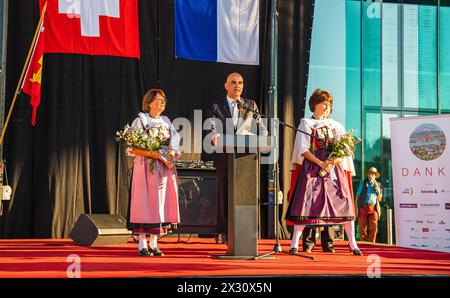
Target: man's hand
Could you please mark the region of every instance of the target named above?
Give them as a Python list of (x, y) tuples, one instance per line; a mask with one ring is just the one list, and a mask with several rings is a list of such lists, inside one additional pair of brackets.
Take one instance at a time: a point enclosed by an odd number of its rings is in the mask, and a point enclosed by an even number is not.
[(381, 188), (379, 183), (375, 181), (374, 190), (378, 193), (376, 194), (381, 194)]
[(214, 134), (211, 139), (211, 144), (214, 146), (216, 146), (218, 142), (218, 134)]

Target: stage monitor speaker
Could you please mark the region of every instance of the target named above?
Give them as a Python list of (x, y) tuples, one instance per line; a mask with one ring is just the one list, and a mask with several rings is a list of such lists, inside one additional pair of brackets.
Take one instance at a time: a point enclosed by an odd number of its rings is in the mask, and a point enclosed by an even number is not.
[(121, 216), (117, 214), (81, 214), (75, 224), (69, 236), (73, 239), (76, 245), (85, 246), (100, 246), (107, 245), (126, 244), (131, 236), (131, 231), (127, 230), (126, 225), (126, 220)]

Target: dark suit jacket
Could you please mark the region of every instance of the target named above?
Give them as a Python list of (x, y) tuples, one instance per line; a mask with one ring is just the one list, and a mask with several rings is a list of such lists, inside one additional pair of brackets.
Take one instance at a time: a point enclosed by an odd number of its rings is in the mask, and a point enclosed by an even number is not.
[[(221, 99), (210, 104), (207, 114), (207, 118), (213, 118), (212, 122), (212, 130), (222, 134), (226, 134), (226, 127), (227, 117), (230, 124), (232, 125), (232, 117), (230, 109), (226, 97)], [(240, 108), (238, 117), (239, 117), (238, 123), (236, 128), (234, 128), (234, 134), (240, 134), (251, 133), (264, 135), (268, 135), (266, 127), (261, 123), (259, 126), (259, 132), (256, 123), (260, 121), (260, 116), (255, 114), (253, 111), (245, 110), (244, 108)], [(244, 103), (249, 109), (259, 112), (259, 110), (255, 101), (249, 99), (241, 98)], [(219, 120), (222, 125), (222, 131), (217, 131), (220, 129), (216, 126)], [(253, 118), (257, 121), (252, 121)]]
[[(229, 127), (233, 128), (232, 116), (228, 102), (226, 97), (211, 103), (208, 109), (206, 117), (211, 119), (212, 123), (211, 122), (212, 131), (222, 134), (228, 134), (226, 131), (226, 123), (229, 122)], [(236, 127), (232, 133), (235, 134), (243, 134), (250, 133), (264, 135), (268, 135), (268, 131), (261, 121), (259, 128), (257, 124), (260, 120), (260, 116), (251, 111), (240, 108), (238, 117), (239, 119)], [(214, 154), (215, 164), (216, 168), (227, 168), (226, 157), (224, 154)], [(253, 100), (242, 98), (241, 99), (249, 109), (259, 112), (256, 102)], [(222, 128), (220, 128), (218, 124), (220, 121)], [(257, 121), (253, 121), (254, 118)]]

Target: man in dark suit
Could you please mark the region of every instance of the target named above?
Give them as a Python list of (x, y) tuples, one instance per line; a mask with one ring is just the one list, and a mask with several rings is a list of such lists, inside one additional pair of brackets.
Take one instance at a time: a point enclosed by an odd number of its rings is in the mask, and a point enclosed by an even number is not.
[(302, 245), (303, 251), (310, 253), (314, 248), (316, 240), (316, 230), (317, 228), (321, 230), (321, 234), (320, 236), (322, 249), (324, 252), (335, 253), (334, 246), (334, 228), (331, 226), (316, 227), (314, 226), (305, 226), (302, 235)]
[[(211, 133), (212, 131), (211, 144), (215, 146), (218, 144), (218, 138), (223, 134), (258, 134), (267, 136), (268, 132), (261, 120), (256, 102), (254, 100), (242, 98), (241, 96), (244, 86), (244, 81), (242, 75), (238, 73), (230, 73), (227, 77), (224, 87), (227, 93), (225, 97), (218, 100), (210, 104), (207, 113), (207, 117), (211, 122)], [(227, 224), (228, 208), (228, 184), (227, 159), (226, 154), (214, 154), (214, 159), (217, 176), (218, 203), (223, 211), (221, 215), (221, 222), (224, 222), (223, 231), (225, 232)]]
[(256, 102), (254, 100), (243, 98), (241, 96), (244, 86), (243, 77), (238, 73), (232, 73), (228, 75), (224, 87), (227, 92), (226, 97), (220, 99), (210, 104), (208, 109), (207, 118), (212, 119), (212, 130), (214, 134), (212, 137), (212, 144), (217, 145), (217, 138), (222, 134), (257, 134), (259, 129), (259, 134), (267, 136), (268, 132), (261, 120)]

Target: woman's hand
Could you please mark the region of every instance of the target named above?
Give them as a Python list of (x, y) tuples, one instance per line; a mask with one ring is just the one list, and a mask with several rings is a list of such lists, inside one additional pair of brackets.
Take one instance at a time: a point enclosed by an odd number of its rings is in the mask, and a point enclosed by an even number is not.
[(169, 162), (174, 163), (175, 154), (176, 154), (174, 150), (170, 150), (165, 157), (166, 157), (166, 158)]
[(333, 165), (334, 166), (335, 166), (341, 163), (343, 159), (341, 158), (330, 158), (328, 161), (328, 163)]
[(322, 170), (327, 171), (325, 172), (330, 173), (333, 168), (334, 164), (329, 161), (320, 161), (319, 166), (320, 166)]

